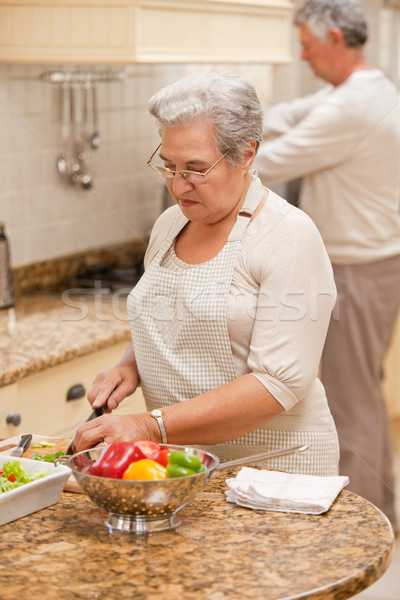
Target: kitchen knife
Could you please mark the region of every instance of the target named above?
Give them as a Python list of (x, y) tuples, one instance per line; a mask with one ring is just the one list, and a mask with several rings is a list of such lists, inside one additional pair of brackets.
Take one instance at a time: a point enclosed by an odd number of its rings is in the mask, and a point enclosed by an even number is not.
[(12, 450), (11, 453), (12, 456), (21, 457), (24, 451), (28, 449), (32, 440), (32, 434), (25, 434), (23, 435), (22, 435), (18, 443), (17, 447)]
[[(103, 406), (93, 409), (89, 416), (86, 420), (85, 422), (88, 422), (98, 417), (103, 415), (104, 411), (104, 406)], [(75, 434), (71, 440), (71, 441), (66, 450), (66, 455), (71, 455), (75, 453), (75, 450), (73, 445), (74, 443)]]

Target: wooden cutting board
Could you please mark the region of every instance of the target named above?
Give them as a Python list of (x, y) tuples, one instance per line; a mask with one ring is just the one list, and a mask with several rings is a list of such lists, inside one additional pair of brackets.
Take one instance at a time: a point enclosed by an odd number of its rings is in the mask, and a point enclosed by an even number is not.
[[(30, 458), (37, 452), (43, 456), (54, 453), (61, 450), (65, 452), (70, 442), (70, 439), (57, 438), (50, 436), (36, 434), (32, 434), (32, 441), (30, 447), (23, 453), (22, 458)], [(0, 442), (0, 455), (9, 455), (12, 450), (16, 447), (22, 435), (18, 435), (1, 441)], [(68, 479), (64, 487), (64, 491), (69, 491), (79, 493), (83, 493), (83, 491), (72, 474)], [(56, 444), (52, 447), (40, 448), (32, 446), (41, 441), (46, 441), (50, 443)]]

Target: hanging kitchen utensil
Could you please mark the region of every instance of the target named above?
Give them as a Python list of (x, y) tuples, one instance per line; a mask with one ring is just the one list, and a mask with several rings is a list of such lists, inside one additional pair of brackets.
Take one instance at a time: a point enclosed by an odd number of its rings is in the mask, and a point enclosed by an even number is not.
[(88, 155), (88, 147), (90, 146), (89, 139), (89, 132), (90, 124), (89, 114), (90, 110), (89, 107), (90, 93), (92, 85), (90, 81), (86, 81), (81, 88), (81, 101), (82, 109), (81, 132), (81, 148), (79, 156), (81, 168), (81, 186), (88, 190), (92, 185), (92, 178), (85, 168), (85, 161)]
[(69, 130), (70, 122), (70, 95), (69, 84), (68, 82), (64, 82), (61, 87), (60, 97), (61, 127), (61, 135), (62, 151), (57, 157), (57, 169), (61, 176), (66, 176), (68, 171), (68, 158), (69, 142), (70, 128)]
[(91, 87), (92, 103), (92, 132), (90, 140), (90, 144), (92, 149), (97, 149), (100, 144), (100, 135), (98, 123), (98, 114), (97, 95), (97, 91), (95, 83), (92, 83)]
[(71, 163), (71, 179), (73, 183), (77, 183), (79, 180), (80, 163), (79, 162), (79, 146), (78, 146), (80, 135), (80, 106), (78, 109), (79, 95), (78, 96), (79, 88), (79, 84), (72, 84), (70, 87), (70, 111), (71, 133), (72, 165)]
[(82, 151), (85, 156), (90, 149), (90, 145), (92, 121), (91, 93), (92, 88), (92, 84), (90, 80), (83, 83), (82, 92), (83, 96), (82, 97)]
[(71, 85), (70, 104), (72, 131), (73, 160), (71, 170), (71, 182), (81, 184), (83, 188), (88, 189), (92, 186), (92, 180), (90, 175), (86, 172), (84, 164), (86, 140), (85, 139), (85, 126), (83, 122), (84, 105), (86, 95), (80, 83)]

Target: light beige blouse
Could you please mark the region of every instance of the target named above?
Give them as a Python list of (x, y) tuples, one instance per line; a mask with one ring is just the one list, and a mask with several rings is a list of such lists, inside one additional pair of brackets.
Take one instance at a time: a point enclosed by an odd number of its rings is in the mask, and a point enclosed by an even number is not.
[[(237, 376), (250, 372), (263, 384), (290, 415), (299, 416), (307, 428), (319, 430), (320, 426), (330, 420), (330, 414), (323, 386), (317, 376), (319, 363), (329, 321), (336, 299), (336, 291), (331, 265), (319, 233), (309, 217), (270, 190), (264, 206), (249, 225), (242, 239), (237, 258), (227, 306), (227, 324)], [(145, 258), (145, 268), (149, 265), (159, 249), (173, 223), (187, 221), (177, 205), (166, 210), (155, 223)], [(193, 267), (180, 261), (172, 247), (162, 263), (163, 268), (177, 270)]]

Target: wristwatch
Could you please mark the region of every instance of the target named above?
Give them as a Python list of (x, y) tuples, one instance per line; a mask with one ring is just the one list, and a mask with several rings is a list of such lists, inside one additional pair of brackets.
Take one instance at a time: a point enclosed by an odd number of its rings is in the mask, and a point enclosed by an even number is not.
[(162, 410), (158, 409), (153, 409), (150, 413), (151, 416), (156, 419), (157, 422), (160, 430), (161, 436), (161, 440), (163, 444), (167, 444), (168, 443), (167, 438), (167, 434), (163, 420), (162, 415), (163, 415)]

